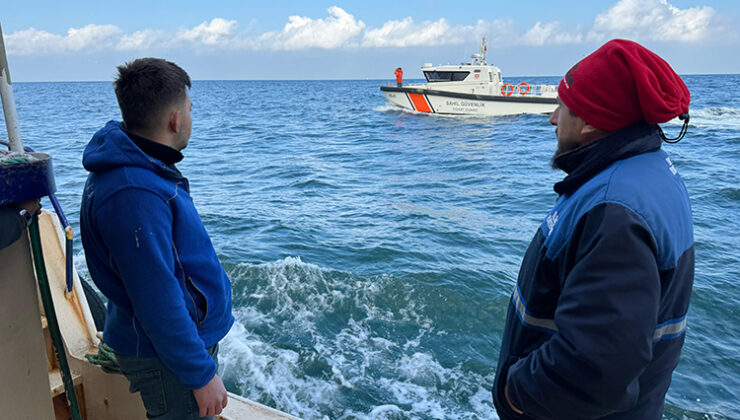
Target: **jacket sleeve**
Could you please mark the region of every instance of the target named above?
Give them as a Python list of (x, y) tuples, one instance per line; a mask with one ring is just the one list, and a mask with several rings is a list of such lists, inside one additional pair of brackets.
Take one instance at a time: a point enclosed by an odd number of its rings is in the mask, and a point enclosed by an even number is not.
[(173, 222), (171, 211), (166, 201), (153, 192), (134, 188), (127, 188), (116, 193), (101, 206), (95, 216), (98, 229), (111, 254), (112, 267), (120, 276), (136, 317), (155, 349), (160, 359), (178, 378), (182, 384), (191, 389), (197, 389), (206, 385), (217, 371), (217, 365), (209, 355), (187, 310), (184, 293), (175, 274), (175, 264), (172, 232)]
[(541, 346), (509, 367), (507, 381), (512, 402), (529, 416), (539, 419), (590, 419), (629, 409), (636, 404), (640, 392), (638, 379), (652, 358), (652, 340), (657, 321), (660, 293), (660, 281), (654, 240), (643, 219), (620, 204), (607, 203), (596, 206), (582, 217), (569, 243), (558, 258), (565, 258), (561, 273), (564, 279), (554, 318), (558, 331)]

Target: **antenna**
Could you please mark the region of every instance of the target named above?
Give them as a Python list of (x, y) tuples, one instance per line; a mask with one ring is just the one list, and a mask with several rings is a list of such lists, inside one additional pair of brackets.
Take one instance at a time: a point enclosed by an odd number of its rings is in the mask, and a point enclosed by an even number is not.
[(486, 49), (487, 51), (486, 42), (486, 37), (483, 37), (481, 46), (480, 46), (479, 50), (480, 52), (471, 56), (474, 60), (474, 64), (482, 65), (486, 65)]
[(482, 59), (482, 64), (485, 65), (486, 65), (486, 61), (487, 43), (486, 45), (487, 38), (484, 36), (482, 39), (482, 44), (480, 48)]

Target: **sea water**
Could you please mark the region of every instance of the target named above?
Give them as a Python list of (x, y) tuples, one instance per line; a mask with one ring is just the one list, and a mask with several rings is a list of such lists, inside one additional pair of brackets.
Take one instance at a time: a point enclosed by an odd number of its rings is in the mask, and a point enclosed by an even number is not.
[[(386, 81), (195, 81), (192, 88), (193, 134), (179, 167), (191, 182), (192, 196), (232, 283), (236, 324), (221, 346), (222, 376), (229, 391), (308, 419), (496, 419), (490, 395), (509, 298), (525, 249), (556, 198), (551, 186), (565, 175), (548, 166), (557, 143), (547, 115), (491, 117), (421, 115), (388, 107), (378, 87)], [(663, 145), (685, 181), (692, 200), (695, 228), (696, 274), (684, 349), (666, 400), (664, 419), (740, 419), (740, 297), (735, 288), (740, 280), (740, 174), (740, 75), (691, 75), (684, 78), (692, 94), (691, 123), (686, 139), (675, 145)], [(83, 150), (93, 133), (109, 120), (120, 118), (111, 82), (87, 83), (14, 83), (22, 135), (27, 145), (53, 156), (59, 199), (78, 233), (79, 205), (86, 173), (80, 164)], [(78, 235), (75, 241), (77, 269), (88, 278)], [(509, 82), (557, 83), (559, 78), (520, 78)], [(668, 136), (677, 134), (681, 125), (676, 121), (662, 125)]]

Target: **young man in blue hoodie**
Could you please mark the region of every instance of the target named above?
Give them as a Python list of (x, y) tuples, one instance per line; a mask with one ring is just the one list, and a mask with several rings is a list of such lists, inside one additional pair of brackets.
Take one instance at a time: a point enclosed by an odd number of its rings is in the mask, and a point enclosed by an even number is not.
[(84, 189), (81, 208), (81, 233), (90, 275), (102, 293), (109, 299), (103, 340), (116, 352), (121, 370), (131, 383), (130, 392), (140, 392), (148, 418), (181, 420), (211, 417), (220, 413), (227, 402), (227, 393), (217, 373), (217, 343), (227, 334), (233, 323), (230, 281), (223, 269), (191, 198), (188, 181), (174, 165), (183, 158), (181, 151), (187, 146), (192, 126), (189, 75), (176, 64), (162, 59), (142, 58), (118, 67), (118, 78), (113, 82), (124, 122), (111, 121), (95, 134), (84, 151), (83, 165), (90, 173)]

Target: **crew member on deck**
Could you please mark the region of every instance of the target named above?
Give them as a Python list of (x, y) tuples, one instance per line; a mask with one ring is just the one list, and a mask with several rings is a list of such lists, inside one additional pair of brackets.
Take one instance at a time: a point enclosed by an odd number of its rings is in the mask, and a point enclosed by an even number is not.
[(94, 135), (83, 154), (83, 165), (90, 173), (84, 188), (80, 216), (80, 229), (90, 276), (103, 294), (109, 299), (103, 339), (114, 352), (120, 370), (130, 383), (130, 392), (139, 392), (148, 419), (169, 420), (211, 419), (222, 412), (228, 401), (227, 392), (218, 374), (218, 343), (233, 325), (231, 285), (191, 197), (189, 181), (174, 164), (181, 161), (192, 131), (191, 101), (188, 91), (192, 84), (189, 75), (174, 63), (158, 58), (140, 58), (118, 67), (118, 76), (113, 85), (124, 122), (110, 121)]
[[(552, 161), (553, 168), (562, 169), (568, 175), (553, 187), (559, 198), (541, 224), (527, 250), (510, 300), (493, 390), (493, 400), (500, 419), (660, 420), (665, 396), (680, 355), (686, 331), (686, 318), (694, 275), (694, 251), (693, 228), (689, 196), (678, 171), (661, 147), (663, 141), (677, 142), (687, 129), (690, 93), (682, 80), (663, 59), (635, 42), (613, 39), (569, 69), (558, 87), (558, 106), (549, 121), (556, 126), (557, 150)], [(677, 117), (685, 121), (679, 136), (668, 140), (658, 125)]]
[(401, 67), (398, 67), (395, 71), (394, 73), (396, 77), (397, 85), (398, 87), (402, 87), (402, 85), (403, 71)]

